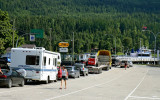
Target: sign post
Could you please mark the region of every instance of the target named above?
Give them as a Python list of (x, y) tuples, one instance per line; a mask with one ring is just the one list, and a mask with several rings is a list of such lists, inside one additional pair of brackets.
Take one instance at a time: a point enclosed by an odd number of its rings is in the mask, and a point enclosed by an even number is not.
[(35, 35), (30, 35), (30, 41), (35, 41)]

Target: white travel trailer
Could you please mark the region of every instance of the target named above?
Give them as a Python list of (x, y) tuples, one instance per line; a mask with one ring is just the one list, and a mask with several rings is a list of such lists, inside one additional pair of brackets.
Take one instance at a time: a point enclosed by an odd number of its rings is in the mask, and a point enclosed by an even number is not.
[(10, 66), (15, 69), (20, 70), (18, 69), (23, 69), (27, 72), (26, 73), (25, 79), (27, 80), (44, 81), (45, 81), (46, 85), (49, 82), (53, 81), (57, 81), (57, 73), (58, 73), (57, 69), (57, 65), (58, 53), (53, 52), (45, 50), (45, 48), (41, 47), (37, 47), (33, 49), (25, 48), (12, 48), (11, 51), (11, 64)]

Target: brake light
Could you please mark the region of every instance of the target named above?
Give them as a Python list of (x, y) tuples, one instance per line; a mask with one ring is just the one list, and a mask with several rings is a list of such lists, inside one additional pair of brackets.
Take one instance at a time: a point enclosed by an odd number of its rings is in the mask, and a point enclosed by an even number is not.
[(1, 75), (0, 78), (7, 78), (7, 76), (5, 75)]
[(36, 71), (36, 73), (39, 73), (39, 71)]

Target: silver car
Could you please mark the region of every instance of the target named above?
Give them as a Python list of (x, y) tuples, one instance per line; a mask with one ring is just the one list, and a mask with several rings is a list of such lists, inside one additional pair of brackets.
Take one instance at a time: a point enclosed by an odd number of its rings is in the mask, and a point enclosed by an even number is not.
[(67, 68), (68, 73), (68, 77), (70, 77), (77, 78), (75, 77), (79, 78), (80, 76), (80, 72), (79, 68), (78, 68), (75, 66), (65, 66), (66, 70)]
[(75, 66), (80, 69), (80, 75), (87, 76), (88, 76), (88, 67), (87, 69), (85, 64), (77, 63), (76, 62)]
[(129, 67), (133, 67), (133, 65), (132, 61), (128, 61), (128, 63)]

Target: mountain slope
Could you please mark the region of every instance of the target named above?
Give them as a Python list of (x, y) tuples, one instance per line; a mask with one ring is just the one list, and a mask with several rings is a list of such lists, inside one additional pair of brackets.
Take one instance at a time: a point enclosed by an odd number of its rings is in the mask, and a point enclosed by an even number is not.
[(47, 15), (62, 14), (81, 13), (98, 13), (117, 12), (126, 12), (130, 13), (135, 12), (157, 13), (160, 11), (160, 1), (156, 0), (0, 0), (0, 9), (7, 11), (11, 14), (14, 15), (29, 15)]

